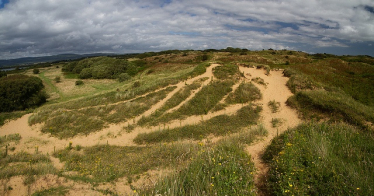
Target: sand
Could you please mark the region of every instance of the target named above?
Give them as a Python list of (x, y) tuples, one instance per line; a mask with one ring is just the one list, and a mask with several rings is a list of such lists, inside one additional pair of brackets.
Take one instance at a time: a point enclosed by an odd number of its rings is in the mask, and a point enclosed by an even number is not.
[[(199, 79), (207, 77), (209, 79), (204, 81), (203, 86), (215, 79), (212, 72), (213, 68), (220, 65), (216, 64), (212, 64), (204, 74), (173, 85), (178, 87), (168, 94), (166, 98), (154, 105), (147, 111), (141, 114), (127, 122), (116, 124), (112, 124), (98, 132), (92, 133), (87, 136), (79, 136), (69, 139), (60, 139), (41, 133), (41, 124), (30, 126), (28, 124), (28, 119), (33, 114), (28, 114), (16, 120), (10, 121), (0, 128), (0, 136), (18, 133), (22, 138), (13, 153), (23, 151), (34, 153), (37, 145), (40, 153), (47, 154), (51, 154), (56, 150), (64, 148), (71, 142), (75, 145), (88, 146), (93, 146), (99, 144), (106, 144), (122, 146), (134, 146), (133, 139), (140, 133), (147, 133), (159, 129), (159, 127), (141, 127), (137, 126), (132, 132), (128, 133), (124, 131), (123, 127), (130, 124), (134, 124), (143, 116), (149, 116), (158, 109), (177, 92), (187, 84), (190, 84)], [(266, 86), (255, 84), (261, 91), (263, 95), (263, 99), (255, 103), (263, 106), (263, 110), (261, 114), (261, 122), (269, 132), (268, 136), (252, 145), (247, 147), (247, 152), (251, 155), (256, 167), (258, 171), (255, 177), (257, 185), (261, 186), (261, 178), (266, 175), (268, 167), (260, 161), (260, 157), (267, 145), (269, 145), (272, 139), (283, 132), (288, 128), (297, 126), (300, 122), (296, 111), (286, 106), (285, 102), (292, 94), (286, 86), (288, 78), (284, 77), (281, 71), (271, 71), (271, 75), (267, 76), (263, 70), (252, 68), (248, 68), (240, 67), (240, 71), (244, 73), (245, 77), (240, 80), (249, 82), (253, 78), (259, 77), (263, 78), (268, 85)], [(47, 188), (55, 187), (61, 185), (72, 187), (68, 195), (102, 195), (101, 193), (93, 190), (90, 184), (74, 182), (54, 175), (48, 175), (37, 179), (38, 180), (31, 186), (27, 186), (23, 185), (23, 177), (12, 177), (9, 181), (3, 180), (1, 182), (0, 195), (28, 195), (33, 192)], [(164, 125), (170, 128), (173, 128), (186, 125), (197, 124), (203, 120), (207, 120), (216, 116), (224, 114), (231, 115), (236, 113), (244, 105), (240, 104), (231, 105), (222, 110), (215, 112), (209, 112), (207, 115), (191, 116), (183, 120), (175, 120)], [(109, 185), (104, 183), (99, 185), (100, 188), (105, 189), (107, 188), (121, 194), (132, 194), (131, 189), (125, 177)], [(148, 175), (144, 175), (137, 183), (143, 186), (149, 186), (156, 180), (155, 176), (159, 176), (163, 171), (153, 171)], [(273, 114), (267, 104), (273, 100), (281, 103), (280, 111)], [(177, 106), (166, 112), (171, 112), (176, 110), (195, 96), (202, 88), (202, 87), (194, 91), (187, 99)], [(271, 124), (272, 118), (280, 118), (284, 119), (283, 125), (277, 128), (273, 128)], [(51, 161), (58, 170), (64, 171), (64, 163), (62, 163), (56, 158), (51, 157)], [(233, 90), (237, 89), (241, 81), (233, 86)], [(7, 186), (12, 186), (14, 190), (6, 190)], [(112, 105), (123, 103), (122, 101)], [(222, 104), (226, 96), (221, 101)]]

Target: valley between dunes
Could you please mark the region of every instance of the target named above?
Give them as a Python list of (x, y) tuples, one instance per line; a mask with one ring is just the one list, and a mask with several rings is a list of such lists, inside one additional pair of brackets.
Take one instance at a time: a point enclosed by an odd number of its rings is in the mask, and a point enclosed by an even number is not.
[[(159, 128), (157, 127), (142, 127), (138, 126), (129, 133), (123, 131), (123, 127), (135, 124), (143, 117), (150, 115), (160, 108), (177, 92), (186, 85), (203, 78), (209, 78), (203, 82), (202, 86), (207, 85), (211, 80), (215, 80), (212, 70), (220, 64), (213, 64), (207, 68), (205, 73), (196, 77), (181, 82), (172, 86), (177, 86), (165, 98), (155, 104), (147, 111), (133, 119), (123, 123), (112, 124), (100, 131), (92, 133), (86, 136), (78, 136), (68, 139), (59, 139), (40, 132), (41, 124), (29, 126), (28, 119), (32, 114), (25, 115), (21, 118), (9, 122), (0, 128), (0, 136), (19, 133), (22, 139), (20, 140), (14, 153), (25, 151), (33, 154), (37, 148), (38, 153), (49, 154), (53, 154), (56, 149), (66, 148), (70, 143), (84, 147), (102, 144), (107, 144), (119, 146), (137, 146), (132, 140), (140, 133), (147, 133)], [(288, 128), (297, 126), (300, 122), (297, 112), (286, 105), (286, 101), (292, 94), (286, 85), (288, 78), (283, 76), (282, 70), (276, 70), (267, 75), (263, 69), (249, 68), (240, 66), (238, 70), (245, 75), (239, 81), (250, 82), (253, 78), (262, 78), (266, 84), (254, 84), (260, 89), (263, 96), (261, 100), (253, 102), (263, 107), (261, 114), (260, 123), (268, 130), (268, 135), (247, 146), (246, 150), (251, 156), (257, 169), (255, 177), (255, 181), (258, 187), (261, 187), (261, 178), (267, 173), (267, 166), (261, 162), (260, 156), (268, 144), (269, 145), (272, 139), (283, 132)], [(0, 195), (29, 195), (33, 192), (62, 185), (71, 187), (67, 195), (102, 195), (102, 193), (95, 191), (90, 183), (78, 182), (55, 175), (48, 174), (37, 179), (32, 185), (26, 186), (23, 183), (25, 177), (19, 176), (10, 178), (10, 180), (1, 180)], [(184, 125), (192, 125), (222, 114), (231, 115), (236, 113), (243, 105), (241, 104), (235, 104), (227, 107), (223, 110), (215, 112), (210, 112), (204, 115), (191, 116), (183, 120), (175, 120), (163, 125), (164, 127), (173, 128)], [(136, 194), (132, 190), (126, 178), (118, 179), (113, 183), (100, 183), (98, 187), (104, 190), (108, 189), (120, 195), (127, 195)], [(153, 170), (148, 172), (131, 186), (146, 186), (155, 182), (162, 174), (170, 171), (158, 170)], [(64, 174), (64, 163), (57, 158), (50, 156), (50, 158), (53, 163), (54, 167)], [(274, 100), (280, 103), (279, 111), (273, 113), (268, 105), (269, 102)], [(189, 97), (177, 106), (167, 111), (170, 112), (176, 110), (182, 105), (190, 100), (202, 87), (194, 91)], [(281, 119), (282, 124), (277, 127), (272, 126), (272, 119)], [(239, 86), (240, 82), (233, 85), (233, 91)], [(213, 142), (220, 138), (210, 137), (209, 140)], [(7, 190), (6, 187), (12, 187), (12, 190)], [(113, 105), (120, 103), (111, 103)]]

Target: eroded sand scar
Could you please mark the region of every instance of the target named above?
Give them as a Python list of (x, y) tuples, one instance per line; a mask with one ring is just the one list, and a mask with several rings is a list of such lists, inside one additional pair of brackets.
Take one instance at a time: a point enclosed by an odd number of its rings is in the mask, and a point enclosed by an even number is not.
[[(273, 138), (282, 133), (289, 128), (297, 126), (301, 121), (298, 117), (297, 111), (292, 109), (286, 105), (286, 102), (289, 97), (293, 95), (290, 91), (286, 85), (288, 78), (283, 76), (282, 71), (271, 71), (271, 74), (269, 76), (265, 75), (265, 71), (261, 69), (240, 67), (240, 71), (244, 73), (245, 77), (249, 80), (254, 79), (258, 77), (263, 79), (267, 86), (254, 83), (261, 91), (263, 96), (262, 100), (256, 102), (263, 106), (263, 110), (261, 114), (261, 122), (268, 131), (268, 136), (250, 146), (248, 146), (246, 150), (250, 154), (258, 171), (255, 177), (255, 180), (258, 187), (262, 186), (261, 178), (265, 176), (269, 168), (261, 161), (261, 156), (265, 149), (271, 142)], [(273, 113), (268, 105), (269, 101), (273, 101), (280, 102), (280, 107), (278, 112)], [(278, 127), (274, 128), (271, 121), (277, 118), (281, 119), (283, 123)]]

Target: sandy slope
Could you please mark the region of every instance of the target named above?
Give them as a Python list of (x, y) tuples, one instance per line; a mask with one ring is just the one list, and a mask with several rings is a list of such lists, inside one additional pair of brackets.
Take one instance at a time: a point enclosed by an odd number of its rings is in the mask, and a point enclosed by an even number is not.
[[(292, 94), (286, 85), (289, 78), (283, 77), (282, 71), (271, 71), (271, 74), (269, 76), (265, 75), (264, 70), (252, 68), (248, 68), (240, 67), (240, 71), (245, 73), (246, 78), (250, 79), (258, 77), (263, 78), (266, 84), (266, 88), (264, 85), (255, 84), (261, 91), (263, 95), (263, 99), (257, 102), (263, 105), (262, 117), (261, 120), (263, 124), (268, 131), (268, 136), (252, 145), (247, 147), (247, 152), (251, 155), (256, 167), (258, 170), (256, 178), (256, 182), (259, 188), (262, 184), (261, 179), (265, 176), (268, 170), (267, 166), (263, 164), (260, 157), (273, 138), (282, 133), (289, 128), (297, 126), (301, 121), (298, 117), (297, 112), (286, 105), (287, 100)], [(281, 103), (279, 112), (273, 114), (268, 106), (268, 102), (274, 100)], [(280, 118), (284, 121), (282, 125), (276, 128), (272, 128), (271, 120), (274, 118)]]
[[(132, 132), (128, 133), (124, 132), (123, 127), (137, 122), (141, 117), (150, 115), (158, 109), (177, 92), (187, 84), (190, 84), (197, 80), (205, 77), (210, 78), (202, 85), (206, 85), (214, 78), (211, 70), (219, 64), (212, 64), (205, 73), (201, 75), (176, 84), (177, 88), (168, 94), (166, 98), (154, 105), (149, 110), (133, 119), (128, 122), (117, 124), (113, 124), (101, 131), (90, 134), (87, 136), (78, 136), (67, 140), (54, 138), (40, 132), (41, 125), (31, 126), (28, 125), (28, 119), (31, 114), (26, 115), (19, 119), (9, 122), (0, 128), (0, 136), (18, 133), (22, 136), (22, 138), (14, 153), (22, 151), (26, 151), (31, 153), (35, 153), (35, 146), (38, 146), (38, 150), (42, 153), (47, 153), (52, 154), (55, 148), (57, 150), (66, 147), (71, 141), (74, 145), (90, 146), (109, 143), (110, 145), (127, 146), (135, 145), (132, 140), (140, 133), (150, 132), (159, 129), (159, 127), (137, 127)], [(300, 122), (295, 111), (287, 107), (285, 103), (288, 97), (292, 95), (285, 85), (288, 79), (282, 76), (281, 71), (272, 71), (270, 76), (266, 76), (262, 70), (240, 67), (240, 71), (246, 75), (246, 80), (253, 78), (260, 77), (264, 79), (268, 84), (266, 88), (262, 85), (256, 85), (263, 92), (263, 99), (257, 103), (263, 105), (262, 117), (261, 121), (269, 132), (269, 134), (265, 139), (254, 144), (248, 147), (247, 150), (252, 156), (256, 166), (259, 170), (257, 178), (265, 174), (267, 170), (266, 166), (260, 162), (259, 156), (264, 149), (277, 134), (282, 132), (289, 127), (294, 127)], [(0, 191), (0, 195), (28, 195), (28, 194), (44, 188), (56, 186), (61, 184), (73, 187), (68, 194), (81, 195), (101, 195), (100, 193), (91, 190), (91, 185), (83, 183), (72, 182), (53, 175), (48, 175), (47, 177), (38, 179), (30, 188), (23, 185), (22, 177), (12, 177), (9, 182), (2, 180)], [(203, 120), (207, 120), (216, 116), (224, 114), (233, 115), (244, 105), (238, 104), (229, 106), (223, 110), (205, 115), (201, 116), (191, 116), (186, 119), (181, 121), (177, 120), (164, 125), (171, 128), (192, 124), (197, 124)], [(131, 192), (130, 186), (126, 183), (126, 179), (119, 179), (114, 184), (108, 185), (103, 184), (99, 186), (104, 189), (109, 188), (121, 194), (126, 194)], [(275, 100), (281, 103), (281, 108), (279, 113), (272, 113), (267, 105), (270, 100)], [(281, 127), (273, 128), (270, 122), (272, 118), (283, 118), (285, 121)], [(184, 102), (169, 110), (170, 112), (175, 110), (195, 96), (202, 88), (198, 88)], [(63, 171), (64, 165), (56, 158), (50, 157), (56, 168)], [(17, 189), (5, 193), (5, 186), (17, 187)], [(155, 171), (151, 172), (153, 177), (158, 176), (160, 172)], [(234, 91), (239, 85), (239, 83), (233, 86)], [(139, 180), (140, 184), (147, 179)], [(113, 103), (114, 104), (124, 103), (123, 102)], [(224, 97), (221, 102), (226, 98)]]

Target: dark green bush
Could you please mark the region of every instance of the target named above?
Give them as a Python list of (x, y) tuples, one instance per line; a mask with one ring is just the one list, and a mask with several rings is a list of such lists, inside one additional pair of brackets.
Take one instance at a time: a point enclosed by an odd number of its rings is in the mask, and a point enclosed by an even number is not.
[(10, 112), (16, 110), (23, 110), (27, 108), (38, 106), (45, 102), (46, 102), (47, 96), (43, 90), (44, 86), (41, 79), (36, 77), (32, 77), (23, 75), (13, 75), (6, 77), (0, 78), (0, 112)]
[(85, 83), (81, 80), (77, 80), (75, 83), (76, 86), (83, 85)]
[(39, 74), (40, 72), (41, 71), (37, 68), (34, 68), (33, 71), (34, 74)]
[(54, 80), (56, 83), (60, 83), (61, 81), (61, 77), (60, 76), (56, 76), (54, 79)]
[(2, 77), (6, 77), (7, 75), (8, 74), (4, 71), (0, 71), (0, 79)]

